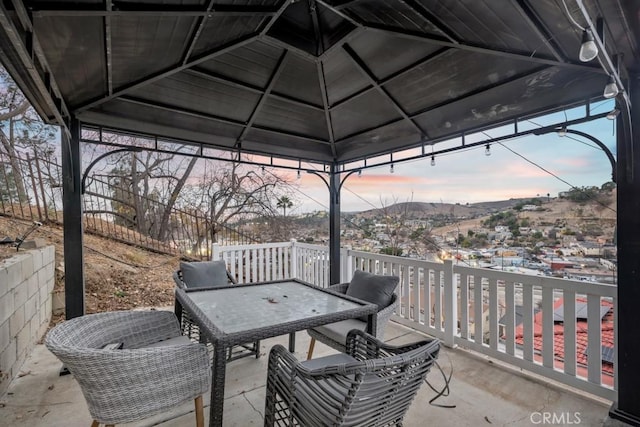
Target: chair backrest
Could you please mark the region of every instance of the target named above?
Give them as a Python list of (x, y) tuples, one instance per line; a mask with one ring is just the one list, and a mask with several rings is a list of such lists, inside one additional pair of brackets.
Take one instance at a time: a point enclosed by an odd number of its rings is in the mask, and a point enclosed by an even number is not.
[(401, 421), (411, 404), (425, 377), (438, 355), (440, 346), (437, 340), (423, 341), (405, 346), (397, 347), (386, 345), (362, 331), (351, 331), (347, 339), (347, 352), (358, 361), (312, 371), (299, 367), (293, 385), (295, 392), (305, 396), (315, 396), (311, 399), (303, 398), (304, 404), (293, 405), (293, 413), (302, 425), (311, 425), (322, 416), (332, 425), (351, 426), (362, 425), (381, 426)]
[[(207, 391), (210, 385), (210, 364), (207, 348), (203, 344), (193, 343), (147, 349), (148, 345), (180, 336), (180, 326), (173, 312), (159, 311), (129, 311), (92, 314), (71, 319), (58, 325), (49, 331), (45, 339), (46, 346), (69, 370), (80, 386), (93, 419), (105, 424), (120, 424), (139, 420), (196, 397)], [(123, 344), (123, 349), (105, 349), (105, 344)], [(163, 372), (160, 376), (148, 374), (152, 372)]]
[[(236, 283), (235, 279), (227, 268), (223, 261), (203, 261), (201, 262), (189, 262), (191, 263), (180, 262), (181, 269), (176, 270), (173, 274), (173, 279), (177, 286), (184, 289), (189, 288), (220, 286), (230, 285)], [(188, 275), (194, 278), (194, 280), (185, 279), (184, 269), (189, 269)]]

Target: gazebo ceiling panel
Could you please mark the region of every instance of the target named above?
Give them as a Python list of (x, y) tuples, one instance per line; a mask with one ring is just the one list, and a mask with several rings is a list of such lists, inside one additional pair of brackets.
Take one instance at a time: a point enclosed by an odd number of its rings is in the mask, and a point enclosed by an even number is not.
[(276, 93), (285, 95), (292, 98), (302, 100), (317, 106), (322, 107), (323, 103), (317, 63), (294, 55), (289, 55), (280, 75), (275, 82), (273, 90)]
[(318, 142), (302, 137), (276, 135), (271, 131), (254, 127), (249, 130), (245, 139), (242, 143), (242, 150), (255, 153), (272, 153), (277, 152), (279, 156), (288, 158), (314, 160), (320, 162), (331, 162), (335, 157), (332, 151), (331, 145), (327, 143)]
[[(410, 113), (416, 113), (424, 109), (450, 101), (482, 89), (487, 89), (496, 85), (504, 84), (517, 77), (548, 67), (543, 65), (510, 59), (497, 57), (487, 62), (485, 56), (479, 53), (449, 49), (422, 65), (418, 65), (409, 71), (402, 77), (383, 85), (397, 101)], [(483, 67), (470, 67), (469, 64), (479, 64)]]
[(337, 145), (338, 155), (346, 161), (363, 157), (369, 157), (394, 151), (396, 147), (400, 147), (414, 144), (419, 138), (414, 127), (405, 121), (399, 120), (388, 125), (359, 134), (356, 136), (342, 140)]
[(184, 17), (123, 17), (111, 18), (112, 29), (111, 33), (113, 84), (115, 88), (129, 84), (156, 72), (172, 66), (180, 61), (184, 47), (188, 40), (188, 36), (192, 23), (192, 18)]
[(256, 32), (263, 24), (268, 17), (264, 16), (228, 16), (218, 17), (214, 16), (206, 20), (201, 33), (193, 50), (193, 55), (197, 57), (199, 55), (210, 51), (216, 48), (233, 42), (243, 37)]
[[(47, 17), (34, 20), (34, 30), (43, 49), (51, 53), (49, 57), (49, 64), (63, 93), (68, 94), (67, 102), (73, 105), (82, 100), (90, 99), (101, 96), (107, 89), (106, 78), (105, 53), (103, 41), (104, 33), (102, 18), (80, 17), (69, 17), (63, 20), (57, 20)], [(82, 39), (86, 43), (76, 43), (72, 41)], [(90, 49), (86, 46), (96, 46)]]
[(409, 40), (394, 36), (390, 33), (376, 32), (362, 32), (349, 43), (349, 44), (378, 80), (385, 80), (397, 74), (396, 80), (404, 75), (397, 73), (401, 70), (410, 69), (421, 64), (427, 65), (431, 58), (435, 57), (444, 50), (440, 46), (415, 40)]
[(116, 99), (108, 102), (93, 110), (81, 113), (78, 118), (91, 122), (98, 122), (105, 126), (117, 129), (124, 129), (144, 133), (159, 134), (167, 137), (179, 139), (182, 132), (190, 136), (185, 140), (212, 144), (224, 147), (233, 147), (243, 128), (239, 123), (211, 120), (206, 116), (193, 112), (185, 111), (179, 113), (173, 110), (160, 108), (131, 100)]
[(422, 126), (430, 131), (430, 138), (440, 138), (444, 136), (458, 134), (468, 129), (486, 128), (487, 126), (524, 116), (537, 105), (547, 105), (549, 110), (565, 105), (571, 105), (583, 101), (583, 94), (592, 92), (594, 88), (602, 88), (606, 83), (607, 76), (585, 73), (577, 74), (569, 73), (564, 73), (558, 68), (554, 67), (513, 81), (508, 85), (498, 86), (490, 90), (473, 95), (459, 101), (448, 104), (416, 116), (415, 120)]
[(268, 98), (258, 113), (255, 120), (255, 125), (282, 130), (288, 133), (297, 134), (314, 138), (319, 140), (328, 141), (328, 136), (324, 113), (322, 110), (310, 108), (306, 107), (280, 99)]
[[(341, 104), (330, 112), (336, 141), (346, 137), (380, 125), (389, 121), (401, 118), (401, 114), (397, 111), (388, 99), (377, 91), (369, 91), (347, 102)], [(420, 135), (417, 131), (415, 135)]]
[(223, 83), (210, 80), (197, 74), (193, 74), (189, 71), (185, 71), (153, 83), (149, 85), (131, 92), (130, 96), (143, 99), (164, 105), (170, 105), (179, 110), (183, 109), (195, 111), (245, 123), (249, 118), (260, 97), (259, 94)]
[(324, 78), (327, 89), (327, 94), (329, 105), (333, 105), (353, 94), (371, 85), (363, 74), (358, 69), (355, 63), (343, 49), (338, 49), (330, 53), (322, 63), (322, 67), (324, 74)]
[(197, 69), (210, 72), (214, 75), (218, 75), (250, 85), (260, 89), (265, 88), (283, 50), (281, 48), (275, 47), (261, 41), (257, 41), (238, 48), (198, 65)]

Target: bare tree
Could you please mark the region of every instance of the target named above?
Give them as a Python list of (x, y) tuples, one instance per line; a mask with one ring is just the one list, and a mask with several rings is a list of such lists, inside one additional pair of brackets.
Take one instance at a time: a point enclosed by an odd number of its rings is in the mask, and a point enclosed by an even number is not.
[(274, 173), (257, 173), (255, 168), (235, 162), (217, 162), (207, 161), (205, 169), (196, 185), (186, 185), (184, 193), (180, 198), (180, 204), (205, 214), (208, 221), (209, 232), (213, 241), (217, 241), (217, 235), (221, 226), (236, 220), (258, 217), (274, 217), (277, 212), (277, 202), (283, 193), (287, 192), (290, 184), (286, 179)]
[[(27, 100), (12, 80), (4, 68), (0, 66), (0, 143), (4, 152), (9, 156), (9, 171), (19, 202), (28, 201), (28, 194), (24, 182), (25, 171), (21, 170), (18, 155), (21, 151), (27, 151), (38, 157), (49, 158), (53, 152), (53, 148), (50, 142), (55, 136), (56, 132), (55, 128), (47, 125), (42, 122), (35, 111), (30, 106)], [(7, 168), (3, 167), (6, 174)]]

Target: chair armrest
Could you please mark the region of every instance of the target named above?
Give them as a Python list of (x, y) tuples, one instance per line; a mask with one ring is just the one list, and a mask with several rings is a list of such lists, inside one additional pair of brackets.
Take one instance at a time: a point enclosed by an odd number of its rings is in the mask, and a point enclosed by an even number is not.
[(376, 337), (382, 337), (387, 324), (394, 312), (397, 308), (398, 304), (398, 296), (394, 293), (391, 301), (388, 306), (381, 310), (377, 313), (376, 324)]
[(180, 289), (185, 289), (186, 287), (185, 283), (183, 282), (182, 277), (181, 270), (175, 270), (173, 274), (173, 279), (177, 287), (182, 288)]
[(340, 293), (345, 294), (348, 288), (349, 284), (348, 282), (346, 283), (335, 284), (328, 287), (329, 290)]
[(348, 333), (346, 342), (347, 354), (359, 360), (363, 360), (376, 359), (401, 355), (419, 349), (424, 346), (429, 345), (428, 350), (434, 359), (437, 357), (440, 345), (438, 339), (427, 339), (398, 346), (387, 344), (367, 333), (363, 331), (354, 329)]

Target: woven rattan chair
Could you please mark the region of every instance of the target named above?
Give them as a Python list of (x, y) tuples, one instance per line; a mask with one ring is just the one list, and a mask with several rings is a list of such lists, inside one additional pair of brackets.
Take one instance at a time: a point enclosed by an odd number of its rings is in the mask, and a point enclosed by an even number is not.
[[(227, 356), (227, 361), (230, 361), (250, 356), (260, 357), (260, 342), (259, 340), (252, 343), (235, 346), (229, 348)], [(200, 337), (200, 332), (198, 327), (186, 311), (182, 311), (180, 322), (183, 334), (196, 341), (205, 342), (204, 337)], [(193, 288), (193, 286), (189, 286), (184, 280), (181, 270), (176, 270), (173, 274), (173, 278), (176, 285), (182, 289)], [(235, 279), (227, 269), (227, 282), (216, 284), (218, 286), (232, 285), (237, 283)]]
[[(350, 319), (308, 330), (307, 331), (311, 337), (307, 357), (308, 360), (312, 358), (316, 340), (321, 342), (341, 352), (346, 352), (346, 335), (352, 329), (359, 329), (364, 331), (366, 328), (366, 322), (356, 319)], [(394, 294), (388, 306), (378, 312), (376, 316), (376, 327), (375, 336), (382, 339), (384, 332), (389, 320), (397, 307), (397, 295)], [(350, 283), (343, 283), (330, 286), (329, 289), (340, 293), (345, 294)]]
[(427, 340), (400, 346), (387, 345), (361, 330), (353, 330), (347, 336), (347, 354), (338, 354), (308, 361), (300, 362), (281, 345), (274, 346), (269, 355), (265, 410), (265, 426), (300, 426), (309, 427), (332, 426), (401, 426), (403, 418), (438, 354), (440, 346), (438, 340)]
[[(209, 390), (211, 382), (211, 370), (208, 352), (205, 345), (194, 343), (181, 335), (179, 322), (173, 313), (166, 311), (123, 311), (93, 314), (75, 318), (60, 324), (50, 330), (45, 339), (46, 347), (61, 360), (79, 384), (93, 419), (92, 427), (96, 427), (100, 424), (111, 425), (133, 422), (161, 412), (190, 400), (195, 400), (196, 420), (199, 427), (204, 424), (202, 395)], [(105, 347), (122, 347), (119, 349), (105, 349)]]

